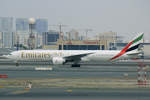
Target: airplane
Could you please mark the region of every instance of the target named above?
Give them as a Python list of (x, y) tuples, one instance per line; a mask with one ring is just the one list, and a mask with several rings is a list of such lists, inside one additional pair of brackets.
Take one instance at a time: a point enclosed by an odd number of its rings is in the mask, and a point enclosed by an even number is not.
[(99, 62), (97, 63), (106, 62), (114, 62), (121, 59), (128, 59), (137, 58), (142, 55), (141, 54), (142, 52), (140, 48), (141, 47), (140, 44), (144, 42), (143, 41), (144, 33), (140, 33), (121, 50), (24, 50), (14, 51), (7, 55), (0, 56), (0, 59), (12, 59), (16, 64), (16, 66), (19, 66), (19, 62), (27, 62), (25, 61), (32, 62), (42, 62), (46, 61), (51, 63), (54, 65), (64, 65), (70, 62), (72, 63), (71, 66), (72, 67), (80, 67), (80, 64), (78, 63), (82, 62), (86, 63), (87, 62)]

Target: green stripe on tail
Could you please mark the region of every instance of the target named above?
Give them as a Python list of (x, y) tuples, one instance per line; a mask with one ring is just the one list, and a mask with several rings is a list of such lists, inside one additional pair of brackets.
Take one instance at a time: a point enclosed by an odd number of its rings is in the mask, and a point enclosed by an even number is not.
[(133, 44), (139, 41), (143, 38), (144, 34), (142, 34), (142, 35), (135, 39), (132, 44)]

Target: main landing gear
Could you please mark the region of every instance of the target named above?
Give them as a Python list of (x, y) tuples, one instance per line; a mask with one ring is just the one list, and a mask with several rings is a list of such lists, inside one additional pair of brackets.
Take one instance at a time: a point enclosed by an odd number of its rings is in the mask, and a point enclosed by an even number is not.
[(80, 64), (72, 64), (71, 67), (80, 67)]
[(16, 63), (17, 68), (19, 65), (19, 63)]

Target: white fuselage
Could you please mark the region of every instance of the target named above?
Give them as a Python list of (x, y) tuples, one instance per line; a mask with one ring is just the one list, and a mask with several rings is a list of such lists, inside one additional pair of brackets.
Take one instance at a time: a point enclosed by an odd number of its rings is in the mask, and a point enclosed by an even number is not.
[[(43, 61), (47, 61), (51, 62), (54, 57), (61, 57), (61, 58), (69, 56), (84, 54), (89, 53), (92, 53), (88, 55), (81, 58), (81, 62), (102, 62), (106, 61), (105, 62), (109, 61), (112, 57), (116, 56), (120, 51), (121, 50), (22, 50), (18, 51), (15, 51), (11, 53), (12, 54), (8, 56), (8, 58), (13, 59), (13, 60), (18, 62), (21, 61), (30, 61), (34, 62)], [(129, 56), (125, 54), (120, 57), (119, 58), (119, 59), (123, 59), (128, 57)]]

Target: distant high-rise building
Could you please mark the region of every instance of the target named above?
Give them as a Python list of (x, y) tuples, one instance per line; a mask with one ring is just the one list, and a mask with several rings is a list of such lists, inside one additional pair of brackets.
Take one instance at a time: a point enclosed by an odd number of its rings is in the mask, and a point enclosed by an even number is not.
[(14, 33), (12, 32), (2, 32), (2, 36), (3, 40), (2, 41), (4, 49), (5, 48), (12, 48), (14, 45)]
[(9, 48), (13, 47), (14, 43), (14, 39), (13, 26), (13, 18), (11, 17), (0, 17), (0, 29), (1, 35), (0, 33), (1, 37), (0, 35), (1, 38), (0, 43), (1, 41), (1, 46), (5, 48)]
[(56, 45), (56, 43), (59, 38), (59, 32), (53, 31), (52, 30), (48, 32), (44, 32), (42, 36), (43, 44), (44, 45)]
[(43, 19), (39, 18), (38, 20), (37, 18), (35, 23), (36, 27), (35, 25), (37, 34), (43, 35), (41, 34), (44, 32), (48, 32), (48, 20), (47, 19)]
[(17, 32), (21, 31), (22, 32), (28, 32), (29, 30), (29, 23), (28, 18), (17, 18), (16, 21), (16, 30)]
[(12, 32), (0, 32), (0, 48), (12, 48), (14, 45), (14, 33)]
[(13, 30), (13, 18), (11, 17), (0, 17), (0, 31), (3, 32), (12, 32)]
[(15, 44), (21, 44), (25, 46), (29, 46), (28, 45), (27, 41), (29, 37), (29, 22), (28, 18), (17, 18), (16, 21), (16, 30), (15, 39), (16, 37), (15, 41), (16, 39)]

